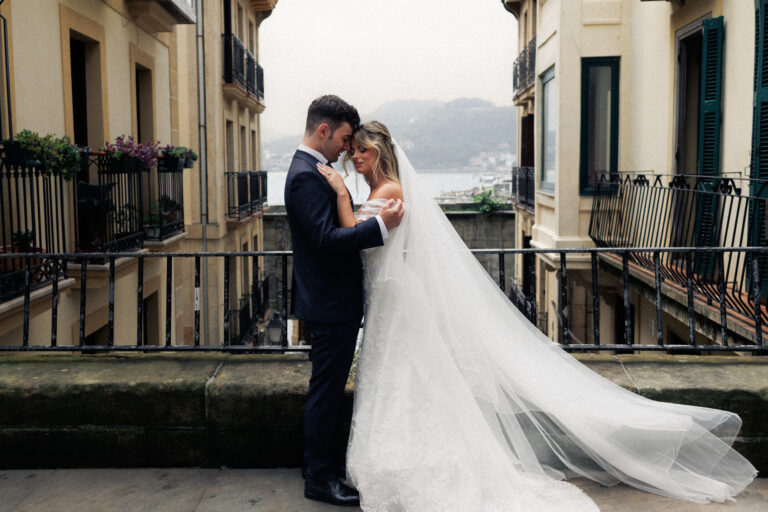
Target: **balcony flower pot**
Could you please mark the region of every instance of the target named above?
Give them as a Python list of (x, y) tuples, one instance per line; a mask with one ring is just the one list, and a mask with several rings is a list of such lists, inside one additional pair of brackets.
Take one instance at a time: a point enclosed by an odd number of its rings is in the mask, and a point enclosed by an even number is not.
[(160, 240), (161, 229), (159, 226), (145, 225), (143, 226), (144, 234), (144, 238), (148, 240)]
[[(176, 146), (168, 145), (162, 148), (163, 154), (166, 159), (171, 158), (175, 158), (179, 160), (182, 167), (179, 167), (179, 171), (182, 168), (192, 168), (194, 165), (194, 161), (197, 160), (198, 156), (192, 149), (182, 146)], [(173, 167), (174, 171), (177, 167)]]
[(16, 140), (5, 140), (3, 143), (3, 149), (4, 161), (6, 165), (11, 165), (15, 167), (42, 167), (42, 161), (36, 158), (34, 152), (22, 146), (22, 143)]
[(51, 134), (44, 136), (30, 130), (22, 130), (16, 134), (14, 140), (4, 140), (4, 154), (6, 163), (19, 167), (35, 167), (49, 175), (58, 172), (68, 181), (72, 180), (82, 169), (82, 159), (81, 148), (71, 142), (70, 138), (66, 136), (59, 138)]
[(167, 171), (179, 171), (183, 168), (184, 160), (178, 157), (170, 156), (166, 155), (157, 159), (163, 161), (162, 166)]

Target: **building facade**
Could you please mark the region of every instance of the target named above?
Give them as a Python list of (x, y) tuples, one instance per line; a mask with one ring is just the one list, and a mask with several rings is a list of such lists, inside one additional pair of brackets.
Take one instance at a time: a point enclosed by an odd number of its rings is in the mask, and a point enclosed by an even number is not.
[[(634, 0), (524, 0), (502, 2), (520, 23), (520, 55), (516, 63), (515, 103), (518, 107), (518, 147), (521, 163), (531, 169), (518, 169), (517, 207), (520, 217), (517, 239), (533, 248), (632, 247), (764, 247), (765, 220), (762, 166), (762, 62), (765, 2), (729, 0), (668, 1)], [(653, 289), (654, 265), (652, 258), (633, 258), (628, 265), (632, 277), (627, 308), (622, 282), (623, 261), (601, 255), (594, 266), (589, 255), (568, 257), (569, 328), (574, 339), (589, 344), (600, 331), (604, 342), (621, 342), (626, 327), (634, 344), (719, 339), (720, 312), (712, 300), (719, 282), (724, 282), (728, 305), (730, 337), (749, 341), (749, 291), (752, 281), (751, 263), (726, 256), (723, 261), (697, 254), (661, 257), (663, 328), (659, 326)], [(519, 261), (515, 271), (519, 295), (535, 307), (539, 327), (554, 339), (562, 337), (559, 291), (560, 262), (544, 253)], [(692, 301), (697, 317), (693, 330), (681, 312), (688, 308), (687, 285), (697, 293)], [(599, 302), (592, 302), (593, 274), (598, 273)], [(593, 325), (595, 306), (599, 307), (599, 325)], [(762, 259), (758, 261), (760, 276), (766, 271)]]
[[(201, 21), (195, 0), (6, 0), (0, 4), (8, 44), (2, 57), (8, 71), (2, 86), (2, 140), (26, 128), (42, 135), (68, 136), (77, 145), (90, 148), (78, 173), (69, 180), (29, 159), (15, 163), (5, 143), (0, 178), (2, 251), (79, 254), (120, 252), (128, 255), (110, 262), (110, 258), (29, 259), (31, 286), (28, 303), (24, 295), (25, 263), (21, 258), (4, 260), (0, 276), (0, 344), (48, 344), (55, 323), (55, 342), (60, 345), (83, 344), (159, 344), (171, 339), (174, 344), (192, 344), (194, 310), (199, 308), (200, 292), (186, 285), (194, 276), (193, 259), (148, 257), (153, 253), (253, 250), (261, 249), (261, 214), (266, 205), (266, 176), (260, 172), (260, 114), (265, 107), (262, 69), (258, 64), (258, 26), (274, 10), (276, 1), (219, 0), (205, 3)], [(237, 310), (245, 285), (253, 281), (246, 266), (230, 262), (231, 302), (224, 304), (223, 258), (209, 259), (202, 301), (209, 303), (201, 326), (203, 342), (220, 343), (231, 332), (229, 309)], [(123, 135), (137, 141), (192, 148), (201, 158), (186, 165), (162, 158), (149, 167), (113, 161), (99, 150)], [(199, 99), (198, 23), (202, 28), (205, 94)], [(206, 110), (205, 123), (200, 122), (201, 103)]]

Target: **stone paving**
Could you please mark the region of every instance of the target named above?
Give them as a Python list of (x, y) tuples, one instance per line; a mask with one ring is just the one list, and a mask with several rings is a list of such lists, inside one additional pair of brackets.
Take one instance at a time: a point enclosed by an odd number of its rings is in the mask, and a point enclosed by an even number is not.
[[(360, 509), (340, 508), (303, 499), (303, 482), (298, 469), (239, 470), (229, 469), (77, 469), (55, 470), (0, 470), (0, 512), (153, 512), (325, 512)], [(574, 482), (592, 497), (603, 512), (765, 512), (768, 508), (768, 479), (758, 479), (739, 496), (736, 502), (704, 505), (692, 504), (641, 492), (626, 486), (604, 488), (592, 482), (581, 479)]]

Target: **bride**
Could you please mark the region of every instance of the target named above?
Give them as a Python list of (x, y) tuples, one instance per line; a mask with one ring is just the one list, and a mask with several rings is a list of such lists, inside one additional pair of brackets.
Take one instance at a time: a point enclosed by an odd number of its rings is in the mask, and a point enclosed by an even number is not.
[(400, 227), (393, 230), (383, 247), (364, 250), (366, 308), (364, 337), (357, 367), (356, 389), (347, 465), (350, 479), (360, 491), (362, 510), (373, 512), (516, 511), (577, 512), (598, 510), (592, 500), (575, 486), (560, 480), (579, 475), (609, 486), (621, 482), (649, 492), (700, 503), (729, 500), (744, 489), (756, 475), (756, 469), (730, 446), (742, 425), (737, 414), (712, 409), (652, 401), (617, 386), (588, 369), (541, 333), (511, 304), (460, 239), (440, 209), (422, 187), (411, 164), (381, 122), (364, 123), (354, 135), (351, 153), (345, 157), (369, 183), (372, 192), (355, 216), (342, 178), (331, 166), (317, 166), (337, 193), (339, 220), (345, 228), (375, 215), (389, 198), (403, 198), (407, 210)]

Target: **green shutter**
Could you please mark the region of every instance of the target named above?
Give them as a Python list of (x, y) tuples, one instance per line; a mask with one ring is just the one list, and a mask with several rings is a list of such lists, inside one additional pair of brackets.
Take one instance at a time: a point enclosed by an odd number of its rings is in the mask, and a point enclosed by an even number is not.
[[(768, 6), (768, 0), (756, 0), (755, 29), (755, 64), (753, 112), (753, 123), (751, 177), (755, 179), (768, 179), (768, 32), (767, 28)], [(757, 182), (751, 182), (750, 195), (756, 199), (750, 199), (749, 212), (749, 246), (763, 247), (768, 245), (768, 236), (766, 236), (766, 200), (768, 200), (768, 187), (764, 186)], [(768, 260), (762, 255), (759, 259), (760, 266), (761, 296), (768, 297)], [(749, 286), (751, 291), (752, 268), (749, 260), (747, 266), (747, 272), (749, 279)]]
[[(720, 174), (721, 121), (723, 40), (723, 17), (704, 20), (702, 24), (702, 61), (700, 96), (699, 134), (698, 147), (698, 167), (697, 171), (700, 176), (716, 176)], [(697, 200), (697, 218), (696, 247), (710, 247), (719, 245), (719, 226), (717, 220), (717, 199), (714, 193), (715, 180), (710, 181), (699, 179), (699, 189), (706, 193), (700, 194)], [(706, 279), (714, 278), (715, 264), (714, 254), (709, 253), (698, 253), (695, 259), (695, 267), (697, 274)]]

